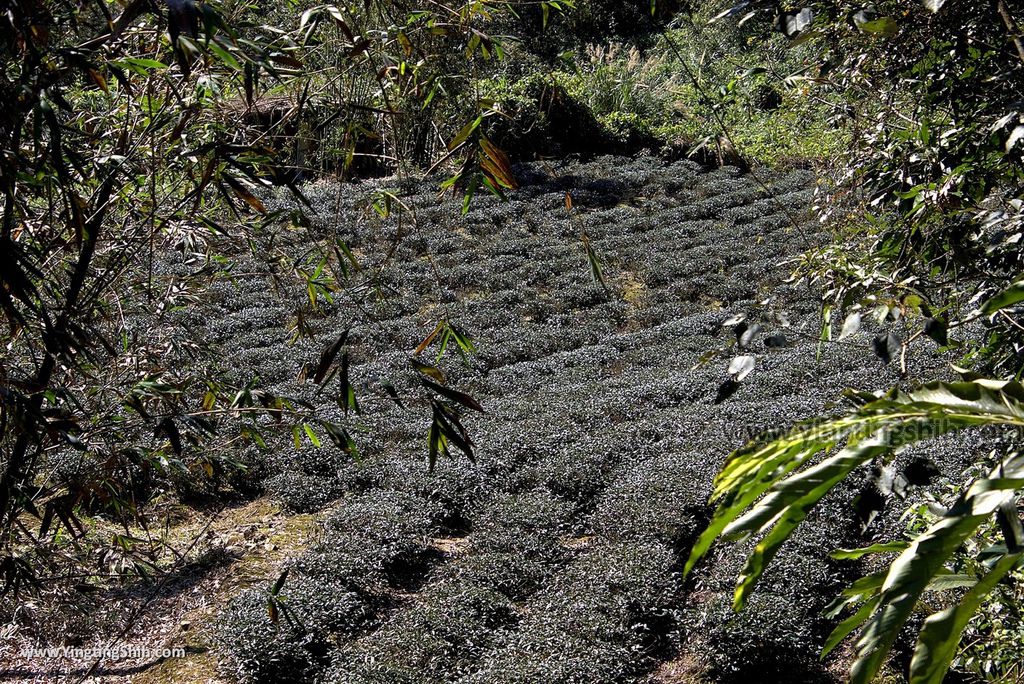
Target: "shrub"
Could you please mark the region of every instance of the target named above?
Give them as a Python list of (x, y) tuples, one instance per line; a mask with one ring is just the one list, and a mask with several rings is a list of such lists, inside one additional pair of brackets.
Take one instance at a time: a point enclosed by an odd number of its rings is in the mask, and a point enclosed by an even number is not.
[(502, 551), (517, 547), (523, 539), (530, 539), (537, 544), (544, 545), (555, 542), (564, 531), (572, 508), (547, 492), (538, 490), (519, 494), (499, 494), (478, 511), (474, 519), (473, 544), (482, 549)]
[(283, 681), (312, 682), (321, 668), (326, 664), (329, 651), (329, 638), (332, 633), (351, 631), (365, 619), (368, 610), (362, 598), (341, 584), (299, 577), (287, 580), (279, 596), (282, 608), (276, 622), (271, 620), (268, 608), (269, 595), (265, 590), (250, 589), (232, 599), (217, 621), (217, 640), (228, 654), (235, 673), (240, 681), (272, 684)]
[(699, 502), (703, 499), (703, 483), (707, 468), (693, 452), (683, 450), (637, 463), (631, 459), (620, 472), (621, 477), (601, 495), (589, 523), (594, 531), (615, 539), (655, 539), (678, 548), (693, 540), (705, 515), (705, 506)]
[(342, 500), (335, 511), (324, 521), (322, 533), (315, 544), (296, 560), (295, 566), (301, 574), (324, 581), (347, 582), (366, 591), (379, 591), (387, 585), (389, 578), (411, 566), (415, 567), (427, 551), (427, 538), (438, 531), (438, 506), (424, 499), (399, 492), (377, 491)]
[(552, 545), (542, 553), (523, 553), (519, 550), (500, 551), (475, 550), (469, 555), (452, 562), (445, 570), (463, 582), (494, 590), (514, 601), (520, 601), (534, 594), (570, 557), (570, 552), (564, 547)]
[[(362, 462), (345, 464), (339, 471), (338, 476), (346, 489), (358, 491), (391, 490), (411, 495), (427, 502), (426, 510), (432, 517), (431, 521), (443, 528), (458, 528), (471, 508), (493, 485), (479, 467), (464, 461), (441, 461), (432, 472), (425, 468), (422, 456), (403, 458), (392, 453), (369, 457)], [(422, 435), (420, 430), (415, 436), (417, 440)]]
[(694, 619), (690, 648), (701, 653), (710, 676), (716, 681), (726, 683), (750, 681), (752, 677), (765, 682), (831, 682), (835, 679), (825, 671), (816, 654), (808, 645), (817, 641), (808, 621), (808, 615), (802, 611), (795, 611), (788, 597), (762, 593), (752, 600), (748, 614), (739, 617), (732, 609), (728, 593), (715, 596), (700, 607), (700, 612)]
[(268, 479), (265, 484), (266, 488), (286, 505), (291, 510), (300, 513), (315, 512), (324, 508), (339, 497), (343, 493), (336, 477), (330, 476), (310, 475), (302, 472), (288, 471), (278, 474)]
[(466, 684), (524, 684), (539, 678), (553, 684), (583, 684), (587, 682), (621, 681), (644, 666), (637, 653), (654, 650), (669, 628), (663, 612), (671, 602), (677, 580), (671, 569), (675, 561), (669, 549), (655, 544), (618, 545), (603, 544), (588, 551), (568, 566), (527, 603), (526, 618), (520, 622), (517, 629), (501, 637), (494, 652), (484, 659), (478, 671), (460, 681)]
[(521, 641), (510, 641), (503, 649), (485, 659), (478, 671), (459, 680), (459, 684), (533, 684), (540, 681), (555, 684), (592, 684), (596, 682), (608, 682), (623, 681), (630, 671), (626, 664), (636, 655), (626, 647), (596, 642), (568, 634), (556, 625), (529, 625), (529, 637), (521, 637)]
[(429, 587), (416, 598), (411, 606), (403, 607), (370, 636), (343, 649), (326, 681), (340, 684), (355, 681), (393, 682), (398, 681), (432, 681), (451, 680), (471, 669), (499, 631), (513, 619), (512, 604), (501, 594), (458, 580), (444, 580)]

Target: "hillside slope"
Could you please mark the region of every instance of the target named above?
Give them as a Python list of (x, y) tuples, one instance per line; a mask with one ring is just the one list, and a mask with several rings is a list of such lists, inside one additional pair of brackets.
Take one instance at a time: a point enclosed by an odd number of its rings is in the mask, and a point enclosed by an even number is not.
[[(505, 202), (480, 195), (464, 217), (451, 199), (438, 199), (432, 181), (393, 184), (408, 208), (392, 258), (385, 255), (399, 231), (395, 214), (383, 221), (365, 209), (367, 198), (388, 183), (308, 187), (316, 218), (308, 228), (296, 228), (280, 250), (298, 256), (315, 242), (343, 238), (363, 267), (321, 318), (309, 318), (315, 337), (290, 344), (286, 325), (307, 293), (297, 286), (271, 297), (264, 265), (238, 254), (233, 284), (216, 285), (174, 321), (198, 340), (225, 345), (224, 363), (243, 381), (257, 375), (275, 391), (301, 397), (355, 427), (363, 459), (284, 440), (267, 453), (246, 453), (252, 476), (294, 512), (320, 516), (322, 527), (265, 578), (268, 587), (284, 567), (290, 571), (280, 595), (289, 613), (274, 626), (267, 617), (266, 588), (248, 589), (235, 596), (216, 621), (214, 651), (228, 670), (251, 681), (501, 684), (660, 681), (832, 681), (816, 656), (829, 626), (819, 615), (851, 570), (827, 559), (830, 548), (863, 541), (848, 514), (855, 484), (828, 498), (768, 574), (748, 613), (737, 619), (728, 608), (740, 554), (718, 554), (687, 584), (678, 575), (689, 546), (709, 513), (706, 503), (713, 476), (729, 452), (760, 432), (827, 411), (843, 388), (882, 389), (901, 381), (897, 370), (870, 354), (871, 328), (818, 350), (818, 299), (805, 285), (787, 284), (784, 260), (827, 238), (810, 219), (797, 231), (779, 209), (780, 203), (807, 217), (814, 178), (802, 170), (770, 177), (773, 199), (734, 169), (707, 170), (689, 162), (604, 157), (592, 161), (517, 166), (521, 188)], [(441, 363), (451, 385), (476, 397), (487, 411), (464, 420), (477, 446), (476, 465), (459, 456), (429, 472), (424, 461), (429, 414), (406, 359), (448, 309), (450, 319), (473, 335), (480, 353), (464, 361), (451, 350)], [(345, 418), (332, 393), (295, 380), (300, 368), (347, 327), (362, 416)], [(602, 259), (611, 293), (592, 282), (580, 240), (582, 226)], [(946, 440), (928, 454), (954, 475), (970, 446)], [(730, 385), (726, 367), (736, 353), (753, 354), (758, 366), (742, 383)], [(909, 380), (934, 374), (942, 360), (922, 354), (908, 358)], [(736, 315), (746, 315), (744, 345), (702, 362), (708, 352), (737, 343)], [(381, 388), (391, 381), (405, 401), (399, 408)], [(566, 217), (565, 193), (570, 191), (577, 219)], [(162, 266), (168, 274), (189, 267), (172, 261)]]

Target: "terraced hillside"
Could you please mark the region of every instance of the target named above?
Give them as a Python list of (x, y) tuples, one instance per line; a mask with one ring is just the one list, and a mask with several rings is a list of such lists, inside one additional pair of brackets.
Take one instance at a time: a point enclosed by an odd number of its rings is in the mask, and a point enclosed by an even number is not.
[[(368, 218), (364, 203), (380, 185), (317, 185), (307, 189), (318, 218), (281, 248), (298, 255), (314, 241), (342, 237), (354, 250), (364, 269), (312, 325), (315, 339), (290, 344), (286, 325), (306, 293), (301, 287), (271, 298), (263, 268), (238, 256), (235, 282), (210, 291), (176, 320), (199, 338), (225, 343), (240, 380), (256, 375), (279, 392), (303, 397), (354, 427), (363, 457), (358, 463), (334, 449), (281, 443), (269, 452), (245, 455), (266, 490), (296, 512), (316, 513), (323, 525), (266, 580), (290, 568), (280, 596), (290, 615), (271, 624), (264, 587), (237, 594), (218, 618), (217, 654), (236, 677), (258, 682), (319, 681), (340, 684), (484, 684), (834, 680), (836, 670), (818, 664), (817, 652), (829, 627), (819, 614), (852, 570), (825, 555), (837, 544), (861, 542), (846, 508), (857, 491), (849, 488), (827, 499), (768, 574), (748, 613), (738, 620), (728, 609), (740, 553), (718, 552), (690, 582), (678, 575), (688, 547), (709, 513), (706, 503), (712, 477), (729, 451), (764, 429), (779, 428), (827, 409), (843, 388), (881, 389), (902, 379), (870, 354), (871, 329), (818, 351), (818, 300), (805, 285), (786, 284), (785, 260), (824, 238), (813, 220), (796, 232), (779, 208), (780, 203), (805, 217), (814, 179), (802, 170), (769, 178), (775, 201), (740, 173), (643, 157), (518, 166), (519, 189), (505, 202), (479, 195), (466, 216), (429, 181), (395, 189), (416, 217), (405, 211), (401, 239), (390, 259), (385, 256), (398, 231), (397, 218)], [(432, 474), (424, 463), (429, 412), (416, 394), (407, 358), (445, 313), (475, 338), (479, 353), (466, 362), (450, 351), (441, 362), (451, 385), (478, 398), (487, 413), (466, 416), (478, 459), (441, 460)], [(363, 415), (344, 418), (335, 398), (295, 379), (301, 366), (346, 328), (351, 328), (352, 368)], [(702, 356), (730, 344), (742, 344), (758, 365), (739, 385), (728, 382), (729, 353), (702, 363)], [(583, 227), (603, 262), (610, 293), (594, 283), (579, 239)], [(941, 364), (924, 354), (907, 359), (910, 380)], [(963, 444), (944, 442), (937, 460), (953, 473)], [(405, 401), (400, 408), (381, 387), (391, 381)], [(566, 216), (565, 192), (571, 192), (576, 218)], [(367, 289), (369, 274), (379, 274), (379, 289)]]

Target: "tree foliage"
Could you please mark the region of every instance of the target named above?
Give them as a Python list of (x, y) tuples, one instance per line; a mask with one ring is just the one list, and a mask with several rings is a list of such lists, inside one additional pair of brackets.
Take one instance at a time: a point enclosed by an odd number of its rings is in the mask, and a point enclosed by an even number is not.
[[(341, 334), (308, 363), (302, 376), (319, 385), (337, 387), (346, 420), (329, 420), (298, 399), (268, 392), (256, 377), (239, 380), (226, 373), (216, 349), (181, 336), (166, 319), (212, 282), (232, 277), (228, 250), (262, 252), (269, 282), (300, 284), (309, 294), (309, 305), (296, 313), (295, 339), (310, 334), (309, 321), (360, 265), (346, 244), (328, 245), (296, 260), (274, 249), (277, 233), (305, 222), (299, 179), (319, 170), (345, 171), (362, 157), (372, 157), (393, 171), (408, 162), (456, 169), (452, 187), (486, 186), (496, 193), (514, 186), (506, 157), (477, 128), (488, 112), (471, 87), (479, 63), (502, 55), (501, 42), (487, 33), (494, 16), (513, 11), (516, 3), (476, 0), (424, 10), (402, 2), (364, 2), (348, 7), (291, 2), (268, 9), (257, 3), (129, 2), (63, 3), (15, 0), (0, 19), (0, 93), (6, 104), (0, 116), (0, 224), (0, 308), (6, 328), (0, 379), (0, 570), (4, 590), (21, 590), (44, 575), (96, 560), (54, 554), (59, 539), (85, 535), (81, 515), (106, 516), (130, 530), (152, 498), (169, 489), (206, 482), (215, 489), (242, 466), (235, 457), (243, 443), (264, 449), (280, 432), (301, 444), (331, 443), (353, 457), (359, 453), (350, 421), (360, 410), (348, 371), (350, 342)], [(461, 409), (481, 410), (469, 396), (448, 387), (443, 373), (418, 359), (410, 372), (423, 379), (421, 400), (433, 413), (429, 441), (430, 462), (454, 446), (473, 456)], [(138, 539), (116, 541), (119, 571), (157, 572), (157, 555)], [(473, 350), (471, 339), (449, 321), (441, 322), (440, 349)], [(296, 199), (295, 211), (268, 211), (266, 197), (275, 188), (286, 188)], [(154, 270), (159, 254), (179, 251), (188, 273)], [(374, 205), (382, 215), (407, 209), (392, 195)], [(105, 572), (106, 542), (92, 549)], [(539, 3), (556, 14), (566, 2)]]
[[(734, 453), (716, 478), (712, 501), (719, 503), (711, 522), (692, 549), (686, 568), (690, 572), (717, 539), (760, 538), (738, 579), (733, 605), (741, 610), (775, 553), (815, 505), (831, 490), (857, 468), (876, 462), (886, 464), (900, 447), (949, 432), (985, 426), (1024, 428), (1024, 389), (1017, 383), (976, 380), (957, 383), (931, 383), (909, 393), (895, 390), (881, 397), (851, 394), (862, 405), (848, 415), (824, 422), (812, 422), (768, 443), (754, 443)], [(904, 624), (909, 620), (926, 590), (933, 589), (949, 574), (946, 564), (967, 539), (994, 516), (1007, 531), (1004, 547), (992, 551), (984, 576), (965, 578), (972, 589), (952, 607), (930, 616), (921, 631), (911, 667), (911, 683), (943, 681), (963, 629), (984, 598), (1005, 575), (1019, 566), (1022, 556), (1016, 498), (1024, 480), (1024, 458), (1014, 451), (1001, 456), (988, 475), (966, 484), (961, 495), (935, 523), (909, 542), (895, 540), (863, 549), (836, 551), (835, 558), (852, 559), (874, 554), (899, 552), (887, 569), (858, 580), (834, 603), (836, 615), (848, 607), (854, 612), (837, 627), (825, 648), (826, 654), (851, 633), (859, 629), (851, 682), (870, 682), (877, 675)], [(811, 466), (812, 460), (823, 451), (828, 456)]]
[[(920, 631), (909, 673), (911, 683), (942, 681), (957, 653), (961, 634), (998, 585), (1021, 565), (1021, 524), (1016, 502), (1024, 484), (1017, 444), (1024, 410), (1024, 393), (1014, 379), (1022, 373), (1019, 276), (1021, 264), (1022, 111), (1017, 88), (1024, 65), (1017, 8), (1006, 2), (950, 2), (810, 3), (782, 11), (773, 3), (750, 2), (721, 9), (715, 20), (767, 18), (795, 44), (814, 47), (805, 66), (786, 80), (832, 101), (836, 122), (851, 132), (852, 145), (819, 208), (825, 221), (848, 228), (834, 244), (809, 252), (800, 273), (824, 288), (822, 341), (831, 341), (832, 308), (847, 310), (841, 338), (859, 329), (862, 315), (872, 314), (883, 324), (908, 317), (918, 329), (907, 341), (884, 329), (873, 346), (884, 363), (896, 363), (912, 340), (927, 336), (943, 348), (959, 347), (968, 363), (1007, 379), (991, 381), (967, 372), (962, 383), (930, 383), (911, 391), (894, 390), (883, 396), (849, 395), (858, 406), (848, 414), (799, 426), (782, 437), (758, 440), (733, 453), (716, 479), (712, 500), (718, 505), (711, 522), (695, 544), (686, 568), (690, 572), (716, 540), (758, 539), (737, 581), (733, 605), (741, 610), (773, 556), (823, 496), (866, 465), (886, 466), (903, 446), (951, 432), (986, 426), (1008, 428), (1008, 447), (984, 475), (961, 484), (958, 498), (935, 522), (907, 541), (897, 539), (863, 549), (836, 551), (836, 559), (897, 553), (886, 569), (859, 579), (834, 602), (831, 617), (850, 611), (826, 643), (826, 654), (856, 631), (851, 682), (870, 682), (885, 664), (901, 629), (920, 609), (926, 593), (952, 587), (970, 587), (927, 618)], [(972, 560), (978, 573), (954, 579), (950, 568), (966, 544), (987, 538), (994, 523), (1005, 538)]]

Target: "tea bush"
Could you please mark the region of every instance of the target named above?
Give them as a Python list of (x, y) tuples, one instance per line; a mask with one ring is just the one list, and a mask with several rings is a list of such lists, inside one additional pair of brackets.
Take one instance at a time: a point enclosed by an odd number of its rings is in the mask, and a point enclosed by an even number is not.
[(478, 659), (505, 626), (514, 620), (513, 606), (502, 594), (454, 579), (430, 586), (419, 595), (413, 605), (402, 608), (368, 638), (341, 650), (324, 681), (345, 684), (352, 682), (381, 682), (440, 680), (451, 680), (474, 668)]
[(277, 620), (273, 622), (268, 616), (268, 593), (257, 589), (247, 590), (233, 599), (219, 618), (217, 639), (229, 656), (235, 675), (243, 682), (313, 681), (315, 675), (327, 662), (330, 635), (353, 630), (367, 618), (368, 608), (362, 597), (342, 584), (318, 579), (299, 577), (289, 579), (276, 599), (282, 607)]

